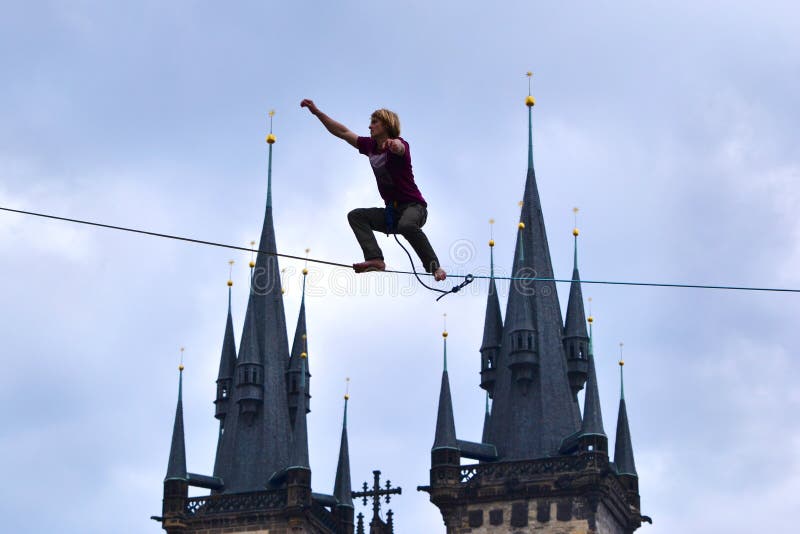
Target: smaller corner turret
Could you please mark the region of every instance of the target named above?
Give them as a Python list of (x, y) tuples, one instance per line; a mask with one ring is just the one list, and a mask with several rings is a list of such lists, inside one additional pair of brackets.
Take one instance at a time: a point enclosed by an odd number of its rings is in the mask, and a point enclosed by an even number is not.
[[(215, 418), (220, 421), (220, 428), (223, 428), (225, 417), (229, 413), (233, 387), (233, 380), (235, 372), (237, 356), (234, 336), (231, 306), (231, 293), (233, 282), (230, 277), (228, 281), (228, 306), (226, 324), (221, 354), (217, 382), (216, 397), (214, 402), (215, 406)], [(232, 266), (234, 262), (232, 260), (228, 263)]]
[[(307, 359), (308, 349), (306, 318), (305, 293), (308, 270), (307, 265), (302, 272), (303, 276), (301, 300), (296, 329), (286, 373), (286, 381), (287, 399), (291, 424), (294, 428), (298, 415), (298, 407), (301, 402), (300, 396), (305, 398), (301, 400), (305, 406), (306, 413), (310, 413), (310, 383), (311, 375), (309, 369), (309, 363)], [(302, 366), (303, 354), (306, 355), (305, 369), (304, 374), (301, 370)], [(307, 248), (306, 255), (311, 250)]]
[(185, 438), (184, 433), (182, 395), (182, 378), (184, 367), (182, 361), (179, 367), (179, 388), (168, 465), (163, 487), (162, 516), (161, 520), (163, 529), (169, 534), (181, 534), (185, 532), (184, 513), (185, 502), (188, 497), (188, 477), (186, 465)]
[(620, 398), (617, 422), (614, 458), (614, 464), (618, 475), (626, 491), (629, 500), (636, 508), (640, 510), (640, 500), (638, 484), (638, 474), (636, 469), (630, 429), (628, 420), (626, 403), (624, 391), (624, 379), (623, 368), (625, 363), (620, 354), (619, 366), (620, 370)]
[(461, 455), (456, 434), (447, 366), (447, 340), (448, 334), (446, 330), (442, 332), (443, 344), (443, 368), (434, 442), (431, 453), (430, 486), (426, 490), (430, 495), (430, 500), (441, 510), (445, 524), (450, 524), (453, 520), (450, 511), (457, 500), (460, 482), (460, 467)]
[[(312, 503), (311, 476), (308, 447), (308, 436), (305, 406), (305, 396), (301, 395), (297, 410), (297, 419), (294, 426), (290, 454), (289, 464), (286, 470), (287, 500), (286, 512), (291, 525), (293, 521), (301, 522)], [(307, 356), (304, 352), (301, 357), (301, 376), (304, 376)], [(304, 388), (305, 384), (300, 384)]]
[(608, 451), (608, 439), (604, 430), (597, 378), (593, 351), (592, 332), (592, 326), (590, 322), (590, 332), (588, 350), (588, 369), (583, 417), (578, 444), (579, 452), (597, 452), (607, 455)]
[(352, 495), (348, 437), (347, 430), (347, 414), (349, 398), (349, 387), (344, 396), (344, 411), (338, 463), (335, 478), (333, 495), (336, 500), (336, 504), (333, 509), (333, 514), (337, 521), (342, 532), (348, 533), (352, 533), (354, 528), (354, 507)]
[[(497, 371), (496, 371), (502, 340), (502, 331), (503, 327), (498, 294), (494, 277), (493, 249), (495, 244), (493, 235), (489, 242), (491, 271), (487, 301), (482, 345), (480, 349), (481, 359), (481, 380), (480, 387), (486, 391), (490, 398), (493, 398)], [(494, 219), (490, 219), (490, 226), (494, 224)]]
[(528, 299), (520, 299), (521, 312), (514, 315), (515, 321), (510, 325), (509, 340), (509, 359), (508, 366), (511, 370), (512, 380), (522, 388), (522, 392), (526, 395), (530, 385), (538, 371), (540, 363), (535, 324)]
[[(566, 314), (563, 341), (564, 351), (566, 358), (569, 383), (571, 391), (577, 403), (577, 393), (582, 390), (586, 382), (588, 374), (588, 349), (589, 339), (586, 326), (587, 320), (585, 315), (577, 257), (577, 240), (579, 233), (577, 226), (573, 229), (574, 245), (574, 265)], [(579, 209), (575, 207), (573, 211), (576, 215)]]
[[(254, 311), (255, 307), (251, 301), (245, 318), (244, 331), (240, 356), (237, 362), (235, 373), (235, 382), (238, 393), (239, 414), (246, 424), (252, 424), (256, 416), (263, 407), (264, 391), (263, 385), (264, 375), (263, 365), (261, 361), (256, 322)], [(253, 299), (253, 292), (249, 300)]]

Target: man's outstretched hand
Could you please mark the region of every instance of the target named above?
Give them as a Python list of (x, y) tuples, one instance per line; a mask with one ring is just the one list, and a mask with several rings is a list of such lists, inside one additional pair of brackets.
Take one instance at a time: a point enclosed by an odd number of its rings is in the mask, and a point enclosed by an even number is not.
[(402, 142), (398, 139), (387, 139), (384, 144), (384, 149), (386, 149), (397, 155), (403, 155), (405, 151), (405, 147)]
[(308, 108), (311, 113), (315, 115), (319, 112), (319, 110), (313, 101), (314, 100), (308, 99), (303, 99), (300, 104), (301, 107), (305, 107)]

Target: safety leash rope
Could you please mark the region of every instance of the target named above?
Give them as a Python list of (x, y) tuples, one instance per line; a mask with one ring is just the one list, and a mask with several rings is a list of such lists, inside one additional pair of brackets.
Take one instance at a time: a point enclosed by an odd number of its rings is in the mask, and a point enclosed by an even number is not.
[(415, 268), (413, 259), (406, 247), (401, 243), (396, 232), (393, 234), (396, 241), (406, 254), (410, 261), (413, 273), (421, 285), (430, 290), (442, 294), (436, 298), (437, 302), (446, 296), (450, 294), (458, 293), (463, 288), (474, 281), (475, 277), (471, 274), (464, 275), (464, 281), (448, 290), (443, 290), (429, 286), (421, 279)]

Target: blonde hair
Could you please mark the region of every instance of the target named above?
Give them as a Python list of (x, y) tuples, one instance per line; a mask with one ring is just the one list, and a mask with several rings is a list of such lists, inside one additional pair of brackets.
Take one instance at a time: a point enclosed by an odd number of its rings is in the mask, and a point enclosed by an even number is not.
[(389, 137), (394, 138), (399, 137), (400, 133), (400, 121), (398, 115), (387, 109), (383, 108), (377, 110), (372, 113), (371, 118), (380, 120), (383, 124)]

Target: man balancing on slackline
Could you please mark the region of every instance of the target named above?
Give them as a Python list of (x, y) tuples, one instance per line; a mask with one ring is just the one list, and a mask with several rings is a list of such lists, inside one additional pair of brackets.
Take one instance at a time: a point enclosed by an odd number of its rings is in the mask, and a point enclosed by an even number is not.
[(442, 281), (446, 276), (431, 245), (421, 229), (427, 218), (427, 205), (414, 181), (408, 142), (400, 137), (400, 124), (398, 116), (393, 112), (386, 109), (380, 109), (372, 113), (369, 127), (370, 137), (360, 137), (346, 127), (319, 110), (311, 99), (303, 99), (300, 105), (317, 117), (331, 134), (344, 140), (368, 157), (377, 181), (378, 190), (386, 204), (386, 208), (358, 208), (348, 212), (348, 220), (364, 253), (365, 261), (352, 265), (356, 273), (386, 270), (383, 256), (373, 232), (398, 233), (406, 238), (422, 261), (424, 269), (434, 275), (435, 280)]

